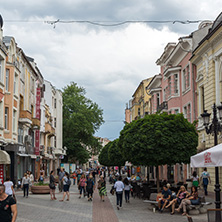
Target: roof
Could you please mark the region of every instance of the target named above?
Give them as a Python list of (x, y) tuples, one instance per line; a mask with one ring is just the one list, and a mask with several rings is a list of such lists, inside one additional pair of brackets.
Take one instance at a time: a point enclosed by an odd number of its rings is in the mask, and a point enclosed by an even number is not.
[(193, 52), (195, 52), (206, 40), (210, 39), (210, 38), (222, 25), (222, 12), (221, 12), (214, 22), (212, 26), (212, 28), (210, 28), (208, 34), (202, 39), (198, 45), (194, 50)]

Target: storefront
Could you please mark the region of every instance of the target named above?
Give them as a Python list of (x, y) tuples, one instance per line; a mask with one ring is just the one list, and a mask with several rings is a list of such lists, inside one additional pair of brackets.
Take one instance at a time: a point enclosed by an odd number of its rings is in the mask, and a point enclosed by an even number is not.
[(3, 184), (5, 179), (7, 176), (7, 167), (10, 166), (11, 162), (10, 156), (9, 155), (6, 151), (2, 150), (0, 150), (0, 184)]

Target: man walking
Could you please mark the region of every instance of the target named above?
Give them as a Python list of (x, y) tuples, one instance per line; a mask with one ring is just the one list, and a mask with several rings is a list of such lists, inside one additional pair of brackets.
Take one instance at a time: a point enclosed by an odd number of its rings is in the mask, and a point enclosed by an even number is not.
[(2, 184), (0, 184), (0, 221), (3, 222), (14, 222), (16, 221), (17, 213), (17, 208), (16, 203), (13, 197), (6, 194), (5, 191), (5, 186)]
[(118, 211), (122, 206), (122, 199), (123, 195), (124, 185), (122, 181), (122, 177), (121, 176), (117, 179), (119, 180), (115, 182), (114, 187), (116, 190), (117, 206)]
[(206, 197), (208, 195), (207, 188), (209, 181), (211, 184), (210, 176), (208, 172), (207, 173), (207, 168), (204, 168), (204, 170), (201, 175), (201, 179), (203, 180), (203, 185)]
[(65, 175), (64, 169), (62, 168), (61, 167), (59, 174), (59, 191), (62, 192), (63, 190), (63, 178)]

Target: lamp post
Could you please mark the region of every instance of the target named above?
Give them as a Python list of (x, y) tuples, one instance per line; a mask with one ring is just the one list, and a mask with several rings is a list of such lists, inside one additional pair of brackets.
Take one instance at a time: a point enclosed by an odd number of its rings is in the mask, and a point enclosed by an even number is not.
[[(212, 123), (210, 123), (210, 113), (207, 113), (207, 110), (204, 110), (204, 113), (200, 114), (203, 119), (203, 121), (205, 128), (207, 134), (213, 134), (214, 136), (214, 145), (216, 146), (218, 143), (218, 136), (217, 138), (218, 133), (222, 131), (222, 129), (221, 125), (218, 120), (217, 115), (217, 108), (219, 112), (219, 118), (222, 119), (222, 105), (216, 107), (215, 103), (214, 102), (213, 109), (213, 116)], [(216, 209), (220, 209), (221, 202), (220, 199), (220, 190), (221, 192), (219, 181), (219, 171), (218, 167), (215, 167), (215, 203)], [(215, 220), (218, 221), (222, 221), (220, 220)]]

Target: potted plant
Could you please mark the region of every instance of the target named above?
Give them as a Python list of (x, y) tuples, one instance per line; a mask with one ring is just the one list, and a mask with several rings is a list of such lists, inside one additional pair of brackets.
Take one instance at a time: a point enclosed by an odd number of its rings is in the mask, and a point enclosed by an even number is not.
[(34, 183), (31, 187), (31, 192), (34, 194), (49, 194), (50, 192), (49, 183), (37, 182), (39, 183)]

